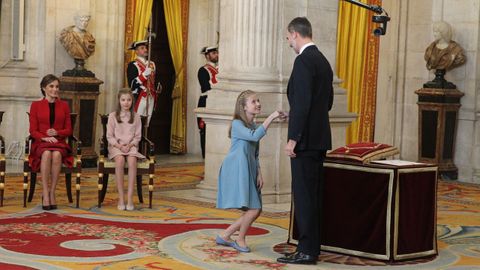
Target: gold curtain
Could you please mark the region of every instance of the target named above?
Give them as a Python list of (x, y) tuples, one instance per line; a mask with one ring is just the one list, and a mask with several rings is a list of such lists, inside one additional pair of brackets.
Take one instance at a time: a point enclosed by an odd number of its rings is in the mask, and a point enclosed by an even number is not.
[[(358, 118), (351, 125), (347, 130), (346, 143), (352, 143), (366, 141), (373, 141), (374, 137), (376, 85), (378, 66), (378, 57), (379, 37), (375, 37), (371, 31), (377, 26), (371, 22), (371, 17), (373, 13), (365, 9), (344, 1), (339, 1), (339, 17), (338, 22), (336, 67), (337, 75), (344, 81), (342, 85), (348, 92), (348, 110), (358, 114)], [(362, 2), (374, 5), (380, 5), (382, 0), (362, 0)]]
[[(126, 7), (126, 18), (125, 25), (126, 33), (124, 46), (125, 44), (124, 70), (126, 70), (129, 62), (134, 60), (136, 56), (133, 50), (127, 50), (127, 49), (133, 41), (143, 40), (146, 36), (150, 18), (152, 12), (153, 0), (127, 0)], [(125, 77), (125, 86), (128, 85)]]
[(186, 62), (186, 52), (188, 21), (188, 0), (164, 0), (165, 17), (170, 50), (176, 75), (175, 84), (172, 93), (173, 104), (172, 107), (172, 117), (171, 130), (170, 153), (186, 153), (186, 70), (185, 66)]

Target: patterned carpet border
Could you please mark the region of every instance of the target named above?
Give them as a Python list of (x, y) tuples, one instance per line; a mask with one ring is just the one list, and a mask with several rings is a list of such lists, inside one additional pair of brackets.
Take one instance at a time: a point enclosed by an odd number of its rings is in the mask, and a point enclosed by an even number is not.
[[(166, 196), (162, 196), (161, 199), (167, 201), (186, 204), (195, 205), (202, 207), (214, 209), (216, 209), (216, 205), (215, 203), (196, 200), (181, 198), (172, 197)], [(277, 219), (280, 218), (288, 218), (290, 215), (290, 211), (274, 212), (265, 211), (263, 210), (261, 214), (261, 215), (265, 217)], [(242, 213), (242, 211), (241, 210), (233, 209), (228, 209), (224, 211), (229, 211), (233, 212)]]

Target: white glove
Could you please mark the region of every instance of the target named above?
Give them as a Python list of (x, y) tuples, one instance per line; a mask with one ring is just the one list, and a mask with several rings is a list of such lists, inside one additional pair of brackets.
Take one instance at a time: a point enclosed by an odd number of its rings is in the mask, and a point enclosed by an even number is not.
[(143, 76), (147, 77), (151, 74), (152, 70), (151, 68), (146, 68), (143, 72)]

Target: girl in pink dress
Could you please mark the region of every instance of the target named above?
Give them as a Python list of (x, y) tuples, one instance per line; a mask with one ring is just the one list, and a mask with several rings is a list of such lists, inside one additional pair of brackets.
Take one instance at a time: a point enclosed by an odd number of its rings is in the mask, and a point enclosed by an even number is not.
[[(134, 112), (132, 107), (133, 97), (129, 89), (121, 89), (118, 94), (118, 103), (116, 111), (109, 114), (107, 126), (108, 154), (108, 158), (115, 160), (115, 178), (119, 195), (118, 206), (118, 210), (134, 210), (133, 197), (133, 190), (137, 172), (137, 158), (146, 158), (138, 152), (138, 146), (141, 139), (141, 120), (139, 115)], [(127, 204), (125, 207), (124, 196), (124, 188), (123, 186), (125, 161), (127, 161), (128, 167), (128, 181)]]

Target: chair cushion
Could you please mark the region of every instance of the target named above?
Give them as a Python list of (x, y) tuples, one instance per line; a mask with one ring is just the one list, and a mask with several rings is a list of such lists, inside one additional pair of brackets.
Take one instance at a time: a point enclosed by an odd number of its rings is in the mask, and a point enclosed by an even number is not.
[[(150, 161), (146, 159), (142, 159), (137, 161), (137, 169), (148, 169), (150, 166)], [(115, 168), (115, 163), (114, 161), (109, 159), (105, 159), (104, 162), (104, 168)], [(128, 164), (129, 163), (125, 162), (125, 168), (128, 168)]]
[(328, 159), (336, 159), (352, 161), (356, 162), (367, 163), (371, 161), (380, 159), (392, 156), (399, 153), (399, 150), (395, 147), (387, 144), (368, 142), (363, 142), (359, 143), (355, 143), (340, 147), (326, 154)]

